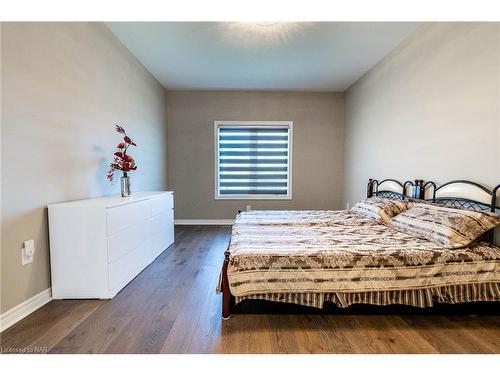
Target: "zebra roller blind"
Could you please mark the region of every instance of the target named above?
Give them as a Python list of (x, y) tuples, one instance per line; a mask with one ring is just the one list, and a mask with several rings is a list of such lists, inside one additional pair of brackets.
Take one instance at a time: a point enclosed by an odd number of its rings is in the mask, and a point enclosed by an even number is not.
[(291, 199), (291, 146), (292, 122), (216, 122), (216, 198), (241, 199)]

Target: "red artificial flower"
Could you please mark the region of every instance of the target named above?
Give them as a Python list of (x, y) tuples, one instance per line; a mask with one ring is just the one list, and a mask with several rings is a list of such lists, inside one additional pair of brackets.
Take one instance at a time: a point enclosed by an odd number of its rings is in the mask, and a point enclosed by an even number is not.
[(119, 125), (116, 125), (116, 130), (117, 132), (125, 135), (126, 133), (124, 128)]
[(126, 154), (122, 152), (116, 152), (113, 154), (119, 158), (118, 160), (121, 159), (126, 162), (134, 162), (134, 160), (131, 156)]
[(131, 145), (136, 146), (132, 139), (126, 135), (125, 129), (121, 125), (117, 125), (115, 130), (119, 133), (124, 135), (124, 142), (119, 143), (117, 146), (118, 151), (114, 152), (114, 159), (112, 163), (110, 163), (106, 178), (112, 183), (114, 177), (114, 173), (119, 170), (119, 171), (127, 172), (138, 169), (132, 156), (128, 155), (127, 154), (128, 147)]
[(124, 162), (122, 166), (122, 170), (127, 172), (133, 170), (137, 169), (136, 168), (133, 164), (133, 163)]
[(110, 165), (110, 168), (107, 174), (107, 179), (111, 182), (113, 181), (114, 173), (116, 169), (112, 166), (114, 165)]
[(136, 144), (127, 136), (125, 136), (124, 139), (125, 142), (131, 145), (136, 146)]

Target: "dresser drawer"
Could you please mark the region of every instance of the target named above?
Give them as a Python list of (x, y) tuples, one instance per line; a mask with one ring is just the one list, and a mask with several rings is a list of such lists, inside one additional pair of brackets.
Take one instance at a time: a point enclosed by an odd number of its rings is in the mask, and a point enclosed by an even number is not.
[(139, 247), (141, 244), (149, 239), (151, 235), (151, 223), (149, 219), (139, 222), (128, 227), (128, 228), (108, 237), (108, 262), (110, 263), (114, 262), (122, 256)]
[(149, 200), (145, 200), (113, 208), (107, 209), (107, 234), (111, 235), (126, 228), (131, 225), (145, 220), (151, 217), (151, 204)]
[(114, 294), (124, 287), (148, 265), (151, 260), (151, 241), (149, 240), (144, 242), (137, 248), (124, 255), (116, 261), (109, 264), (109, 290)]
[(152, 216), (154, 216), (166, 211), (169, 210), (173, 209), (173, 195), (171, 194), (164, 194), (159, 197), (150, 199), (151, 211)]
[(161, 231), (165, 231), (169, 229), (169, 228), (173, 226), (174, 216), (173, 210), (171, 209), (164, 212), (162, 213), (153, 217), (151, 221), (152, 225), (150, 226), (152, 227), (151, 234), (154, 235), (161, 232)]
[(159, 255), (171, 245), (174, 241), (174, 226), (170, 224), (170, 226), (156, 234), (152, 238), (152, 249), (153, 259)]

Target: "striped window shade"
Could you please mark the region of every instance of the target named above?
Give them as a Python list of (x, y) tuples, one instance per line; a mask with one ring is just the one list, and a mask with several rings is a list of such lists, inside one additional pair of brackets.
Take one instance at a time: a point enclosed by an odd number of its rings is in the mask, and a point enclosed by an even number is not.
[(291, 199), (291, 156), (292, 122), (273, 122), (215, 122), (216, 140), (216, 199)]

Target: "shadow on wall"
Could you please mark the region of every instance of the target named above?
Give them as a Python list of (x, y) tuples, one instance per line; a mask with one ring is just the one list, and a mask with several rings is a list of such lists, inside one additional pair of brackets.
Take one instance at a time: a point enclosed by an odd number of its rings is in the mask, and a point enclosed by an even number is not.
[(116, 193), (116, 189), (117, 183), (119, 186), (119, 176), (117, 173), (113, 182), (109, 182), (106, 178), (107, 171), (108, 171), (110, 162), (109, 157), (109, 151), (104, 150), (103, 148), (97, 145), (93, 145), (92, 150), (97, 154), (98, 160), (98, 167), (95, 172), (94, 176), (95, 186), (97, 186), (98, 194), (96, 195), (112, 195)]

